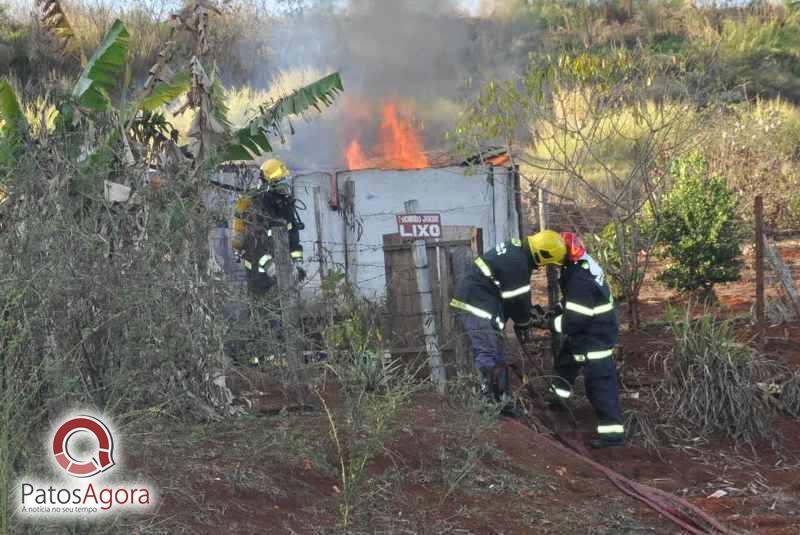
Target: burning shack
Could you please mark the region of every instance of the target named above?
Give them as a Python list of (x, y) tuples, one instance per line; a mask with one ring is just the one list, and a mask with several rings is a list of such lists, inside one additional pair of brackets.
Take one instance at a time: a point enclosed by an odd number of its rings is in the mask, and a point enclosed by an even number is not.
[[(369, 169), (307, 172), (293, 177), (292, 186), (301, 208), (300, 214), (305, 224), (301, 239), (305, 252), (305, 268), (310, 276), (303, 290), (309, 296), (317, 294), (323, 278), (333, 271), (341, 271), (365, 297), (382, 298), (385, 294), (386, 283), (383, 244), (385, 235), (398, 233), (396, 215), (405, 213), (409, 201), (415, 201), (417, 212), (440, 214), (443, 227), (476, 227), (482, 231), (483, 241), (487, 246), (519, 235), (518, 178), (511, 167), (488, 163), (478, 167), (456, 164), (418, 169)], [(233, 279), (244, 280), (244, 272), (233, 259), (228, 226), (216, 229), (213, 246), (218, 265)], [(235, 196), (230, 190), (220, 190), (216, 195), (232, 208)], [(218, 184), (232, 184), (232, 173), (222, 172)]]
[(506, 167), (490, 165), (476, 169), (458, 165), (417, 169), (369, 169), (311, 173), (298, 176), (294, 179), (294, 194), (308, 207), (304, 215), (306, 227), (301, 237), (305, 250), (309, 252), (306, 270), (314, 276), (309, 279), (310, 292), (314, 293), (323, 277), (332, 269), (342, 270), (353, 285), (366, 297), (379, 298), (385, 294), (384, 235), (398, 233), (396, 215), (405, 213), (409, 201), (415, 202), (418, 213), (440, 213), (442, 225), (481, 228), (484, 243), (491, 244), (520, 235), (514, 171)]
[[(408, 117), (398, 105), (390, 102), (382, 106), (371, 134), (361, 139), (356, 133), (344, 143), (344, 169), (318, 169), (298, 170), (294, 164), (291, 182), (305, 227), (300, 236), (305, 253), (305, 270), (309, 274), (303, 290), (307, 297), (317, 296), (322, 281), (333, 272), (344, 273), (347, 279), (365, 298), (382, 299), (386, 294), (385, 236), (398, 233), (397, 215), (406, 213), (411, 205), (419, 213), (439, 214), (443, 228), (472, 228), (479, 231), (486, 246), (520, 235), (519, 180), (505, 152), (496, 150), (480, 155), (468, 162), (437, 159), (425, 152), (417, 132)], [(232, 208), (236, 190), (251, 187), (258, 181), (246, 173), (222, 170), (215, 181), (220, 187), (214, 194)], [(218, 265), (233, 279), (244, 279), (242, 268), (235, 263), (230, 249), (228, 228), (220, 227), (215, 233), (213, 246)]]

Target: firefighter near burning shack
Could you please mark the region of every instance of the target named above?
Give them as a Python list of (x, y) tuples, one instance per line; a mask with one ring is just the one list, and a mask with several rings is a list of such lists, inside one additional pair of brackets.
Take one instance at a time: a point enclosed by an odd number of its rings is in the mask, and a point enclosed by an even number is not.
[(561, 264), (565, 254), (565, 245), (560, 235), (553, 231), (545, 230), (523, 241), (515, 239), (498, 244), (495, 248), (476, 259), (465, 276), (459, 283), (450, 305), (459, 311), (459, 320), (471, 344), (475, 365), (479, 372), (481, 396), (485, 399), (502, 403), (502, 414), (509, 416), (520, 416), (513, 402), (509, 368), (506, 364), (503, 343), (503, 333), (507, 320), (513, 319), (515, 330), (523, 336), (533, 326), (531, 299), (531, 273), (540, 266), (548, 264)]
[(553, 332), (563, 335), (561, 349), (554, 362), (552, 389), (545, 399), (550, 408), (565, 410), (566, 401), (572, 397), (576, 379), (582, 368), (584, 375), (586, 395), (595, 409), (597, 420), (597, 437), (590, 442), (593, 449), (624, 445), (624, 432), (615, 365), (613, 357), (614, 347), (618, 340), (619, 328), (618, 316), (613, 297), (603, 271), (596, 261), (588, 254), (577, 236), (567, 232), (562, 234), (567, 252), (558, 280), (563, 298), (560, 306), (547, 314), (547, 325)]
[(232, 245), (238, 254), (247, 273), (249, 292), (255, 296), (264, 296), (276, 283), (275, 248), (272, 230), (283, 226), (287, 229), (291, 259), (296, 267), (298, 280), (305, 280), (306, 273), (302, 267), (303, 251), (300, 241), (300, 232), (304, 227), (297, 212), (297, 202), (286, 179), (291, 175), (283, 163), (275, 159), (269, 159), (261, 165), (260, 172), (262, 183), (254, 193), (244, 194), (236, 201), (232, 237)]

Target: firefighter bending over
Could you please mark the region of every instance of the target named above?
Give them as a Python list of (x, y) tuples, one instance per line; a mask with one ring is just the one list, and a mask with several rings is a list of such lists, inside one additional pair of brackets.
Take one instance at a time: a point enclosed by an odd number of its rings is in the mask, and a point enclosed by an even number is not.
[(546, 230), (529, 237), (524, 243), (517, 238), (500, 244), (474, 261), (467, 274), (458, 284), (451, 306), (459, 310), (459, 319), (470, 341), (476, 366), (480, 374), (481, 394), (484, 399), (503, 402), (503, 414), (510, 416), (520, 415), (514, 407), (509, 370), (506, 365), (503, 344), (503, 330), (508, 319), (513, 319), (516, 330), (524, 332), (532, 326), (531, 315), (531, 273), (540, 266), (547, 264), (561, 264), (565, 254), (564, 241), (558, 233)]
[(262, 185), (253, 193), (244, 194), (236, 201), (232, 239), (232, 245), (241, 258), (248, 275), (248, 288), (253, 295), (264, 295), (276, 282), (274, 255), (275, 251), (272, 229), (278, 227), (285, 226), (288, 231), (290, 256), (297, 269), (298, 280), (302, 281), (307, 275), (302, 267), (303, 253), (299, 233), (305, 227), (297, 214), (296, 200), (292, 194), (291, 187), (286, 180), (291, 174), (283, 163), (275, 159), (269, 159), (261, 167)]
[(578, 373), (583, 369), (586, 393), (596, 412), (598, 436), (591, 441), (591, 447), (598, 448), (624, 445), (624, 431), (613, 352), (614, 347), (618, 340), (619, 326), (614, 300), (602, 269), (588, 253), (574, 233), (562, 233), (567, 251), (559, 282), (563, 298), (561, 307), (549, 315), (549, 326), (553, 332), (562, 334), (564, 338), (561, 350), (554, 363), (553, 393), (548, 395), (547, 402), (551, 408), (566, 409), (564, 402), (571, 397)]

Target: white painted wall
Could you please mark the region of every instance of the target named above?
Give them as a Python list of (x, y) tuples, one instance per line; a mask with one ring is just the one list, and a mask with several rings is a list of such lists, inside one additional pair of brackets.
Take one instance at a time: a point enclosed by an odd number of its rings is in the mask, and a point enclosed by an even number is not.
[(467, 225), (481, 227), (484, 233), (484, 244), (487, 249), (497, 242), (518, 236), (517, 216), (513, 188), (507, 169), (494, 167), (494, 186), (487, 178), (488, 171), (477, 172), (460, 166), (437, 169), (409, 170), (372, 170), (339, 172), (337, 181), (340, 196), (345, 192), (345, 182), (352, 180), (355, 186), (354, 213), (357, 224), (356, 229), (348, 228), (342, 215), (328, 206), (332, 191), (332, 174), (315, 173), (294, 178), (295, 196), (306, 204), (307, 210), (299, 212), (307, 228), (301, 232), (309, 280), (304, 291), (308, 297), (318, 294), (320, 265), (316, 258), (317, 229), (314, 212), (314, 186), (320, 191), (322, 244), (327, 260), (342, 267), (346, 264), (348, 277), (367, 298), (382, 298), (385, 294), (385, 276), (382, 245), (383, 235), (397, 232), (395, 214), (404, 213), (404, 202), (416, 199), (419, 213), (442, 213), (442, 225)]

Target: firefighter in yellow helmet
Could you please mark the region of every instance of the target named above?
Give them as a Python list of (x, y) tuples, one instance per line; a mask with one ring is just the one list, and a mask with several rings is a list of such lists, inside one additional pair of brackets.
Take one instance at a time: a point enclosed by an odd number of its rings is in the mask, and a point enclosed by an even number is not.
[(248, 274), (248, 285), (251, 292), (256, 295), (264, 295), (275, 283), (274, 244), (272, 238), (272, 229), (284, 225), (288, 231), (290, 255), (297, 269), (298, 278), (301, 282), (307, 276), (302, 266), (303, 258), (303, 250), (300, 241), (300, 232), (304, 227), (297, 212), (297, 202), (286, 179), (290, 176), (289, 169), (278, 159), (270, 159), (261, 164), (260, 171), (262, 183), (256, 192), (242, 195), (237, 201), (235, 208), (232, 244), (242, 258), (242, 262)]
[(562, 265), (566, 252), (566, 246), (560, 234), (549, 229), (528, 237), (525, 241), (514, 239), (500, 244), (475, 260), (469, 270), (458, 284), (451, 306), (458, 309), (460, 322), (471, 343), (476, 367), (480, 375), (482, 397), (503, 403), (503, 413), (510, 416), (518, 416), (511, 393), (510, 374), (505, 362), (503, 343), (503, 333), (507, 320), (512, 319), (516, 330), (525, 332), (532, 326), (531, 279), (532, 272), (540, 266), (548, 264)]

